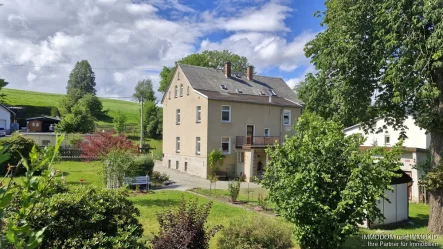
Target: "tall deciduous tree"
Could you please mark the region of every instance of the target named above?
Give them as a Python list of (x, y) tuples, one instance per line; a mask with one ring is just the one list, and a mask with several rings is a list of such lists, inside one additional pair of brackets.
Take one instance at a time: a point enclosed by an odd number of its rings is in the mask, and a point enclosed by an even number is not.
[(162, 108), (156, 106), (155, 102), (151, 101), (149, 101), (144, 104), (144, 117), (145, 115), (144, 123), (144, 127), (146, 131), (147, 136), (153, 138), (157, 137), (161, 137), (162, 133), (162, 121), (163, 123), (162, 116), (163, 118), (162, 112)]
[(57, 131), (69, 133), (89, 133), (94, 132), (95, 128), (95, 118), (91, 114), (87, 106), (80, 103), (74, 105), (71, 109), (71, 113), (64, 116), (61, 121), (57, 126)]
[(434, 233), (443, 234), (443, 75), (443, 0), (356, 0), (327, 0), (322, 22), (327, 28), (305, 46), (306, 55), (311, 58), (318, 72), (307, 76), (300, 90), (300, 97), (306, 104), (308, 110), (312, 110), (324, 117), (343, 122), (346, 125), (363, 122), (368, 130), (377, 118), (383, 118), (389, 124), (405, 133), (404, 120), (409, 114), (414, 117), (416, 124), (431, 134), (430, 150), (432, 155), (432, 169), (427, 175), (427, 185), (430, 195), (430, 207), (429, 230)]
[(137, 101), (141, 102), (142, 100), (145, 101), (151, 101), (155, 102), (156, 100), (155, 93), (153, 89), (153, 85), (151, 80), (149, 79), (145, 79), (143, 80), (138, 82), (135, 88), (135, 92), (133, 95), (133, 96)]
[[(9, 83), (4, 80), (5, 79), (0, 79), (0, 92), (1, 90), (2, 89), (9, 84)], [(0, 94), (0, 98), (3, 98), (5, 95), (4, 94)]]
[[(197, 53), (189, 55), (176, 62), (176, 63), (187, 64), (197, 66), (207, 67), (219, 69), (223, 68), (226, 62), (231, 62), (232, 71), (237, 72), (242, 72), (249, 65), (246, 57), (235, 54), (227, 50), (219, 51), (210, 51), (206, 50), (201, 53)], [(167, 89), (169, 83), (172, 78), (175, 67), (167, 68), (169, 67), (164, 67), (160, 74), (161, 79), (160, 81), (160, 85), (158, 89), (159, 92), (165, 93)]]
[[(269, 200), (277, 205), (277, 210), (282, 216), (295, 225), (295, 233), (302, 249), (315, 249), (320, 248), (327, 249), (340, 248), (346, 237), (358, 233), (358, 224), (362, 224), (366, 220), (373, 221), (384, 218), (381, 212), (377, 207), (376, 202), (383, 196), (385, 191), (390, 185), (391, 178), (397, 176), (396, 172), (400, 167), (399, 159), (402, 153), (401, 147), (396, 145), (389, 151), (382, 147), (364, 151), (359, 150), (359, 146), (364, 140), (360, 134), (345, 137), (342, 125), (332, 121), (327, 121), (316, 115), (305, 113), (299, 120), (295, 128), (295, 135), (287, 140), (282, 146), (267, 149), (270, 158), (262, 183), (269, 191)], [(374, 155), (383, 157), (375, 160)]]

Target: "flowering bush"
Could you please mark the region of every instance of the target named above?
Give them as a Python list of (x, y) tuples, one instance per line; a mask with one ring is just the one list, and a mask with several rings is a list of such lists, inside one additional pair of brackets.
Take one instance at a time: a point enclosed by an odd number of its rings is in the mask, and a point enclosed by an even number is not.
[(176, 249), (180, 248), (199, 249), (209, 249), (209, 240), (223, 227), (219, 225), (209, 229), (205, 225), (212, 206), (212, 202), (207, 204), (199, 205), (196, 200), (191, 200), (187, 202), (183, 197), (181, 203), (178, 208), (170, 210), (166, 210), (165, 213), (158, 215), (158, 221), (160, 225), (160, 233), (154, 237), (153, 244), (153, 249)]
[(82, 157), (88, 159), (103, 159), (111, 151), (117, 149), (123, 151), (137, 152), (137, 146), (130, 140), (126, 136), (112, 132), (98, 132), (91, 136), (87, 136), (84, 141), (79, 144), (79, 146), (82, 150)]

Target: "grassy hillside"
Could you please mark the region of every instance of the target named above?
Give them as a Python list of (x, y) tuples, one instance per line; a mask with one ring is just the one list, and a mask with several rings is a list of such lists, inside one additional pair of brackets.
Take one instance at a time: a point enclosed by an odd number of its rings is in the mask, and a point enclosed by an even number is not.
[[(25, 106), (27, 110), (27, 117), (43, 115), (51, 115), (51, 107), (58, 107), (60, 101), (65, 95), (59, 94), (45, 93), (3, 88), (1, 93), (6, 95), (3, 102), (7, 105), (21, 106)], [(97, 122), (99, 126), (103, 127), (112, 126), (112, 118), (111, 118), (113, 111), (122, 110), (127, 115), (128, 121), (127, 120), (128, 125), (136, 125), (139, 121), (139, 104), (132, 102), (119, 100), (100, 98), (102, 102), (104, 111), (108, 111), (108, 114), (104, 116)]]

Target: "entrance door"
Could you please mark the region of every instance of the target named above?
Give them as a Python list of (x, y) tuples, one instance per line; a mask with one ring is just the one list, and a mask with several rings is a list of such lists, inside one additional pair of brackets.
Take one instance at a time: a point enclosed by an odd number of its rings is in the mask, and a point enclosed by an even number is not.
[[(412, 199), (412, 186), (413, 182), (409, 182), (408, 185), (408, 200), (411, 201)], [(405, 171), (406, 174), (412, 178), (412, 172), (408, 171)]]
[(247, 135), (246, 133), (247, 139), (247, 144), (248, 144), (252, 145), (253, 143), (254, 130), (254, 126), (252, 125), (247, 125)]

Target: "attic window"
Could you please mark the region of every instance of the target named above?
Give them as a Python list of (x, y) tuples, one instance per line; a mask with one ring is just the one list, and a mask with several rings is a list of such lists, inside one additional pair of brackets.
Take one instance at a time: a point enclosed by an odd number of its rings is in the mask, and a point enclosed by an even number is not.
[(224, 85), (220, 85), (221, 89), (224, 90), (228, 90), (228, 88)]
[(243, 93), (243, 91), (239, 89), (236, 89), (237, 93), (241, 93), (239, 94)]
[(276, 96), (276, 93), (272, 90), (274, 89), (269, 89), (269, 91), (272, 96)]

